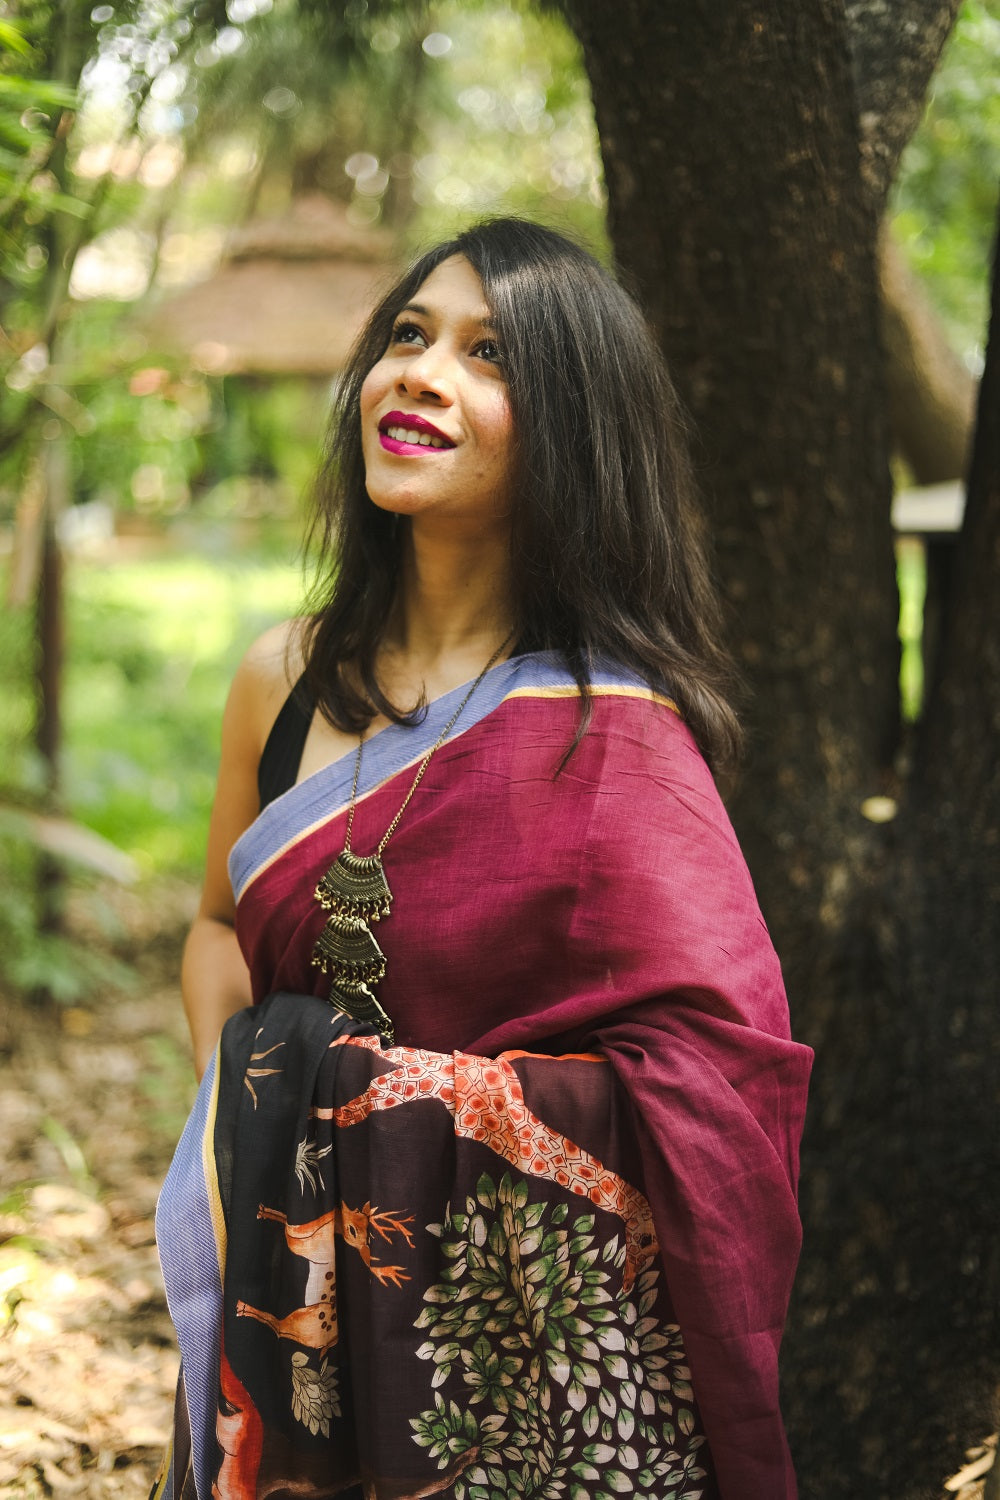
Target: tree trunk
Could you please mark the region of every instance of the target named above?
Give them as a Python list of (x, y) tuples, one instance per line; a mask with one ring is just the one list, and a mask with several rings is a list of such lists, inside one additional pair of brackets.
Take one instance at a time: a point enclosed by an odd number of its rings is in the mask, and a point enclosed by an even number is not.
[(854, 906), (851, 870), (862, 868), (872, 835), (859, 810), (863, 799), (881, 790), (897, 737), (895, 608), (886, 428), (878, 346), (877, 221), (860, 186), (845, 21), (833, 2), (804, 9), (794, 0), (652, 5), (634, 0), (610, 6), (577, 0), (570, 8), (590, 74), (607, 178), (611, 232), (624, 274), (641, 295), (695, 422), (705, 485), (712, 502), (721, 578), (732, 609), (736, 649), (753, 681), (752, 756), (735, 815), (809, 1040), (820, 1040), (838, 984), (816, 983), (816, 953), (824, 950), (837, 970), (847, 955), (835, 953)]
[(910, 1296), (927, 1304), (920, 1318), (926, 1341), (915, 1353), (914, 1376), (936, 1397), (938, 1427), (959, 1458), (965, 1437), (985, 1435), (1000, 1414), (1000, 1200), (996, 1191), (1000, 1162), (1000, 1031), (997, 1022), (1000, 970), (1000, 623), (996, 584), (1000, 577), (1000, 237), (994, 263), (991, 327), (980, 398), (965, 518), (951, 574), (951, 597), (945, 601), (945, 624), (916, 758), (907, 846), (908, 1001), (921, 1023), (914, 1028), (908, 1100), (911, 1131), (923, 1150), (907, 1164), (918, 1202), (930, 1209), (928, 1182), (938, 1193), (932, 1222), (909, 1223), (906, 1244)]
[(915, 275), (910, 270), (885, 225), (881, 239), (882, 330), (886, 353), (890, 425), (895, 449), (905, 461), (917, 485), (928, 485), (965, 477), (975, 404), (975, 382), (949, 344), (941, 323)]
[[(611, 234), (620, 266), (650, 315), (694, 420), (735, 646), (752, 683), (751, 754), (733, 812), (786, 973), (796, 1030), (818, 1052), (804, 1162), (806, 1245), (786, 1354), (786, 1409), (804, 1495), (814, 1500), (908, 1500), (937, 1495), (951, 1458), (950, 1439), (982, 1437), (980, 1421), (966, 1433), (940, 1419), (940, 1384), (913, 1380), (915, 1350), (926, 1364), (921, 1305), (915, 1308), (896, 1249), (897, 1233), (913, 1222), (932, 1232), (940, 1174), (913, 1198), (913, 1142), (925, 1144), (902, 1071), (913, 1058), (914, 1018), (901, 968), (896, 825), (867, 822), (862, 809), (875, 794), (899, 795), (896, 600), (889, 508), (887, 404), (879, 339), (878, 230), (886, 181), (878, 162), (895, 162), (938, 53), (956, 4), (918, 0), (894, 8), (895, 23), (922, 18), (928, 27), (900, 63), (911, 94), (891, 75), (885, 26), (868, 42), (855, 30), (878, 6), (823, 0), (743, 0), (735, 5), (679, 0), (564, 0), (590, 76), (608, 189)], [(855, 87), (870, 90), (868, 120), (861, 126)]]
[[(36, 599), (36, 697), (35, 744), (44, 770), (46, 805), (51, 812), (60, 806), (62, 742), (62, 688), (64, 657), (64, 573), (62, 548), (59, 536), (59, 520), (67, 505), (69, 484), (67, 439), (61, 434), (46, 439), (42, 459), (44, 490), (41, 521), (41, 552)], [(36, 894), (39, 931), (54, 935), (62, 930), (65, 899), (65, 876), (62, 864), (45, 851), (39, 853), (36, 869)], [(35, 991), (35, 1000), (43, 1005), (52, 999), (45, 989)]]
[(844, 0), (854, 77), (862, 175), (875, 204), (883, 207), (904, 148), (919, 122), (926, 90), (958, 12), (959, 0)]

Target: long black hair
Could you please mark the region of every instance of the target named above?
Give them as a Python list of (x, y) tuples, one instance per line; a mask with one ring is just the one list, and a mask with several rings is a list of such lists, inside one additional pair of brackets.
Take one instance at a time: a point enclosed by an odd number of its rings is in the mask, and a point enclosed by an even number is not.
[(374, 664), (400, 584), (404, 521), (372, 504), (366, 493), (360, 417), (360, 386), (387, 348), (395, 319), (433, 270), (450, 257), (464, 256), (479, 276), (498, 337), (514, 425), (511, 560), (513, 622), (518, 649), (559, 652), (580, 688), (584, 703), (581, 734), (589, 716), (589, 668), (595, 657), (612, 658), (676, 700), (703, 753), (716, 770), (734, 761), (740, 743), (739, 723), (729, 702), (730, 666), (722, 646), (719, 607), (709, 576), (682, 412), (660, 352), (636, 303), (594, 258), (565, 236), (533, 222), (500, 217), (476, 225), (421, 256), (382, 299), (363, 330), (342, 379), (324, 463), (317, 482), (313, 533), (328, 568), (314, 590), (306, 637), (306, 684), (330, 723), (357, 733), (379, 712), (397, 723), (412, 722), (414, 713), (389, 702), (379, 687)]

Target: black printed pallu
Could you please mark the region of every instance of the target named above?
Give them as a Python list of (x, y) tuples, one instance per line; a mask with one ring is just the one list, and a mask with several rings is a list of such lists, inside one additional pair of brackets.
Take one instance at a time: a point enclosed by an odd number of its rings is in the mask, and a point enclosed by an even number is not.
[(457, 1500), (506, 1500), (510, 1496), (600, 1500), (621, 1495), (677, 1500), (717, 1495), (687, 1365), (661, 1271), (649, 1205), (638, 1188), (637, 1149), (611, 1068), (602, 1057), (504, 1054), (495, 1059), (390, 1047), (314, 998), (281, 994), (230, 1020), (172, 1165), (158, 1211), (157, 1230), (168, 1297), (183, 1353), (173, 1443), (153, 1495), (171, 1500), (242, 1500), (252, 1496), (453, 1497)]

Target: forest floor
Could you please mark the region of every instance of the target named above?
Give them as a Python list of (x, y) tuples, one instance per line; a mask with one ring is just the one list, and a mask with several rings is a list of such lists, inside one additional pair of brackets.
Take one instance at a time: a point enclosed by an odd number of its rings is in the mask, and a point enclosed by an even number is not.
[[(181, 885), (158, 895), (155, 909), (139, 897), (114, 896), (126, 936), (118, 951), (136, 970), (135, 986), (110, 990), (86, 1006), (47, 1008), (0, 995), (0, 1427), (0, 1495), (16, 1500), (143, 1500), (156, 1477), (170, 1425), (178, 1358), (156, 1257), (153, 1220), (156, 1198), (195, 1091), (177, 980), (181, 938), (194, 907), (194, 891)], [(995, 1439), (970, 1453), (965, 1470), (948, 1481), (940, 1500), (984, 1500), (984, 1484), (995, 1455)]]
[(136, 1500), (147, 1495), (158, 1470), (169, 1428), (178, 1361), (155, 1249), (153, 1219), (157, 1195), (195, 1090), (177, 981), (181, 935), (195, 896), (182, 887), (150, 913), (139, 903), (127, 911), (129, 958), (137, 970), (137, 984), (81, 1006), (49, 1009), (4, 995), (0, 1018), (0, 1406), (0, 1494), (26, 1500), (52, 1496)]

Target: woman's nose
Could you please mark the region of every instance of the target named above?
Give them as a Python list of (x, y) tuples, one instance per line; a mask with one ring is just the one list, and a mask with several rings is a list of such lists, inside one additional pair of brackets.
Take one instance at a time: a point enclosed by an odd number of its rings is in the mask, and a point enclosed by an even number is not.
[(433, 344), (416, 349), (401, 371), (399, 378), (399, 388), (411, 395), (424, 395), (431, 396), (440, 401), (450, 400), (453, 393), (454, 380), (452, 356), (439, 345)]

